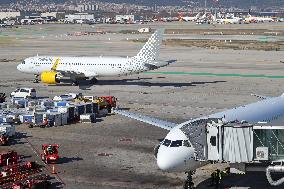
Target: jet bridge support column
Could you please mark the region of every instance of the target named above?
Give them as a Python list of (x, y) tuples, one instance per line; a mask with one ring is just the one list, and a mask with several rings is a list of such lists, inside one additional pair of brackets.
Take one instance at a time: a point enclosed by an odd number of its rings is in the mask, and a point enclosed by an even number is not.
[(281, 178), (281, 179), (274, 181), (271, 176), (271, 174), (272, 172), (277, 173), (284, 173), (284, 162), (282, 162), (284, 161), (280, 162), (280, 165), (268, 166), (266, 170), (266, 176), (268, 181), (271, 185), (276, 186), (280, 185), (284, 183), (284, 177)]

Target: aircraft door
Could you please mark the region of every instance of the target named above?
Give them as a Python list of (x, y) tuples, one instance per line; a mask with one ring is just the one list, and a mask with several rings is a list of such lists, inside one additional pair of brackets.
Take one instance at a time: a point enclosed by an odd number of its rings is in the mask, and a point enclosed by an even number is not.
[(215, 125), (208, 124), (207, 127), (207, 159), (210, 160), (216, 161), (219, 160), (219, 142), (218, 127), (214, 126)]

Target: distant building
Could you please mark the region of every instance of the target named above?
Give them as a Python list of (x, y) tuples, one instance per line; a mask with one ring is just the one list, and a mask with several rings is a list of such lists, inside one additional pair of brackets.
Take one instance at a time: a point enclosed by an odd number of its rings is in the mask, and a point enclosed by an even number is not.
[(0, 12), (0, 19), (11, 18), (15, 18), (20, 16), (22, 14), (19, 12)]
[(99, 5), (95, 4), (81, 4), (77, 6), (77, 11), (80, 12), (90, 12), (99, 10)]
[(121, 23), (134, 22), (140, 19), (139, 18), (139, 17), (135, 15), (116, 15), (115, 21)]
[(94, 16), (93, 14), (79, 13), (77, 14), (73, 14), (65, 15), (65, 21), (67, 22), (71, 22), (73, 23), (77, 21), (75, 20), (94, 20)]
[(65, 12), (43, 12), (45, 13), (41, 13), (41, 17), (45, 17), (45, 18), (49, 17), (53, 17), (59, 20), (60, 19), (64, 19), (65, 17)]

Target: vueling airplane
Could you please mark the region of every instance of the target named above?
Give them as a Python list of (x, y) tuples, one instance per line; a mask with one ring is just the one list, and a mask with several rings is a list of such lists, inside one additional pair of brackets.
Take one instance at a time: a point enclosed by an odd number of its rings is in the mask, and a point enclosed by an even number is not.
[(135, 74), (155, 69), (169, 65), (173, 61), (159, 61), (158, 59), (160, 47), (162, 40), (164, 29), (157, 29), (148, 40), (141, 50), (136, 56), (127, 58), (119, 57), (66, 57), (44, 56), (36, 56), (27, 58), (20, 64), (17, 67), (18, 70), (25, 73), (30, 73), (35, 75), (35, 79), (34, 82), (38, 82), (39, 75), (42, 82), (48, 84), (56, 84), (61, 82), (63, 77), (69, 77), (71, 80), (73, 85), (78, 85), (78, 80), (85, 80), (90, 78), (91, 83), (96, 83), (98, 77), (109, 76), (117, 76)]

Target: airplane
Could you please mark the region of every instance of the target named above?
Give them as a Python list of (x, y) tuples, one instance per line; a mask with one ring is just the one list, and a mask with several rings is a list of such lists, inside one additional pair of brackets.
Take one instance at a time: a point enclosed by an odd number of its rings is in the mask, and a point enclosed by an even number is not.
[(20, 64), (16, 67), (20, 71), (26, 73), (34, 74), (35, 78), (34, 82), (39, 82), (39, 75), (42, 82), (48, 84), (57, 84), (61, 82), (63, 77), (69, 77), (73, 83), (71, 85), (78, 85), (78, 80), (86, 80), (90, 78), (91, 83), (94, 84), (98, 81), (96, 78), (106, 76), (116, 76), (136, 74), (150, 70), (152, 70), (169, 65), (171, 63), (175, 62), (175, 60), (165, 61), (158, 60), (159, 52), (163, 34), (165, 29), (157, 29), (151, 36), (143, 47), (136, 56), (130, 57), (67, 57), (45, 56), (36, 56), (27, 58)]
[(275, 20), (270, 17), (259, 17), (253, 16), (249, 14), (248, 13), (248, 17), (246, 19), (245, 17), (245, 22), (253, 23), (254, 22), (275, 22), (273, 21)]
[(118, 109), (114, 110), (115, 113), (155, 126), (168, 130), (170, 131), (166, 136), (155, 148), (155, 155), (158, 167), (163, 171), (172, 172), (185, 172), (190, 174), (198, 168), (210, 162), (198, 160), (196, 157), (196, 147), (194, 142), (196, 136), (191, 134), (194, 127), (201, 127), (203, 120), (217, 119), (229, 122), (239, 120), (239, 121), (254, 122), (269, 122), (283, 119), (284, 113), (284, 92), (281, 96), (275, 97), (270, 97), (259, 95), (252, 95), (261, 99), (260, 101), (227, 110), (198, 118), (190, 120), (180, 124), (173, 123), (142, 115)]
[(188, 16), (182, 16), (182, 14), (179, 15), (180, 20), (187, 21), (185, 22), (194, 21), (198, 20), (199, 16), (200, 18), (201, 13), (196, 14), (198, 15), (192, 17)]

